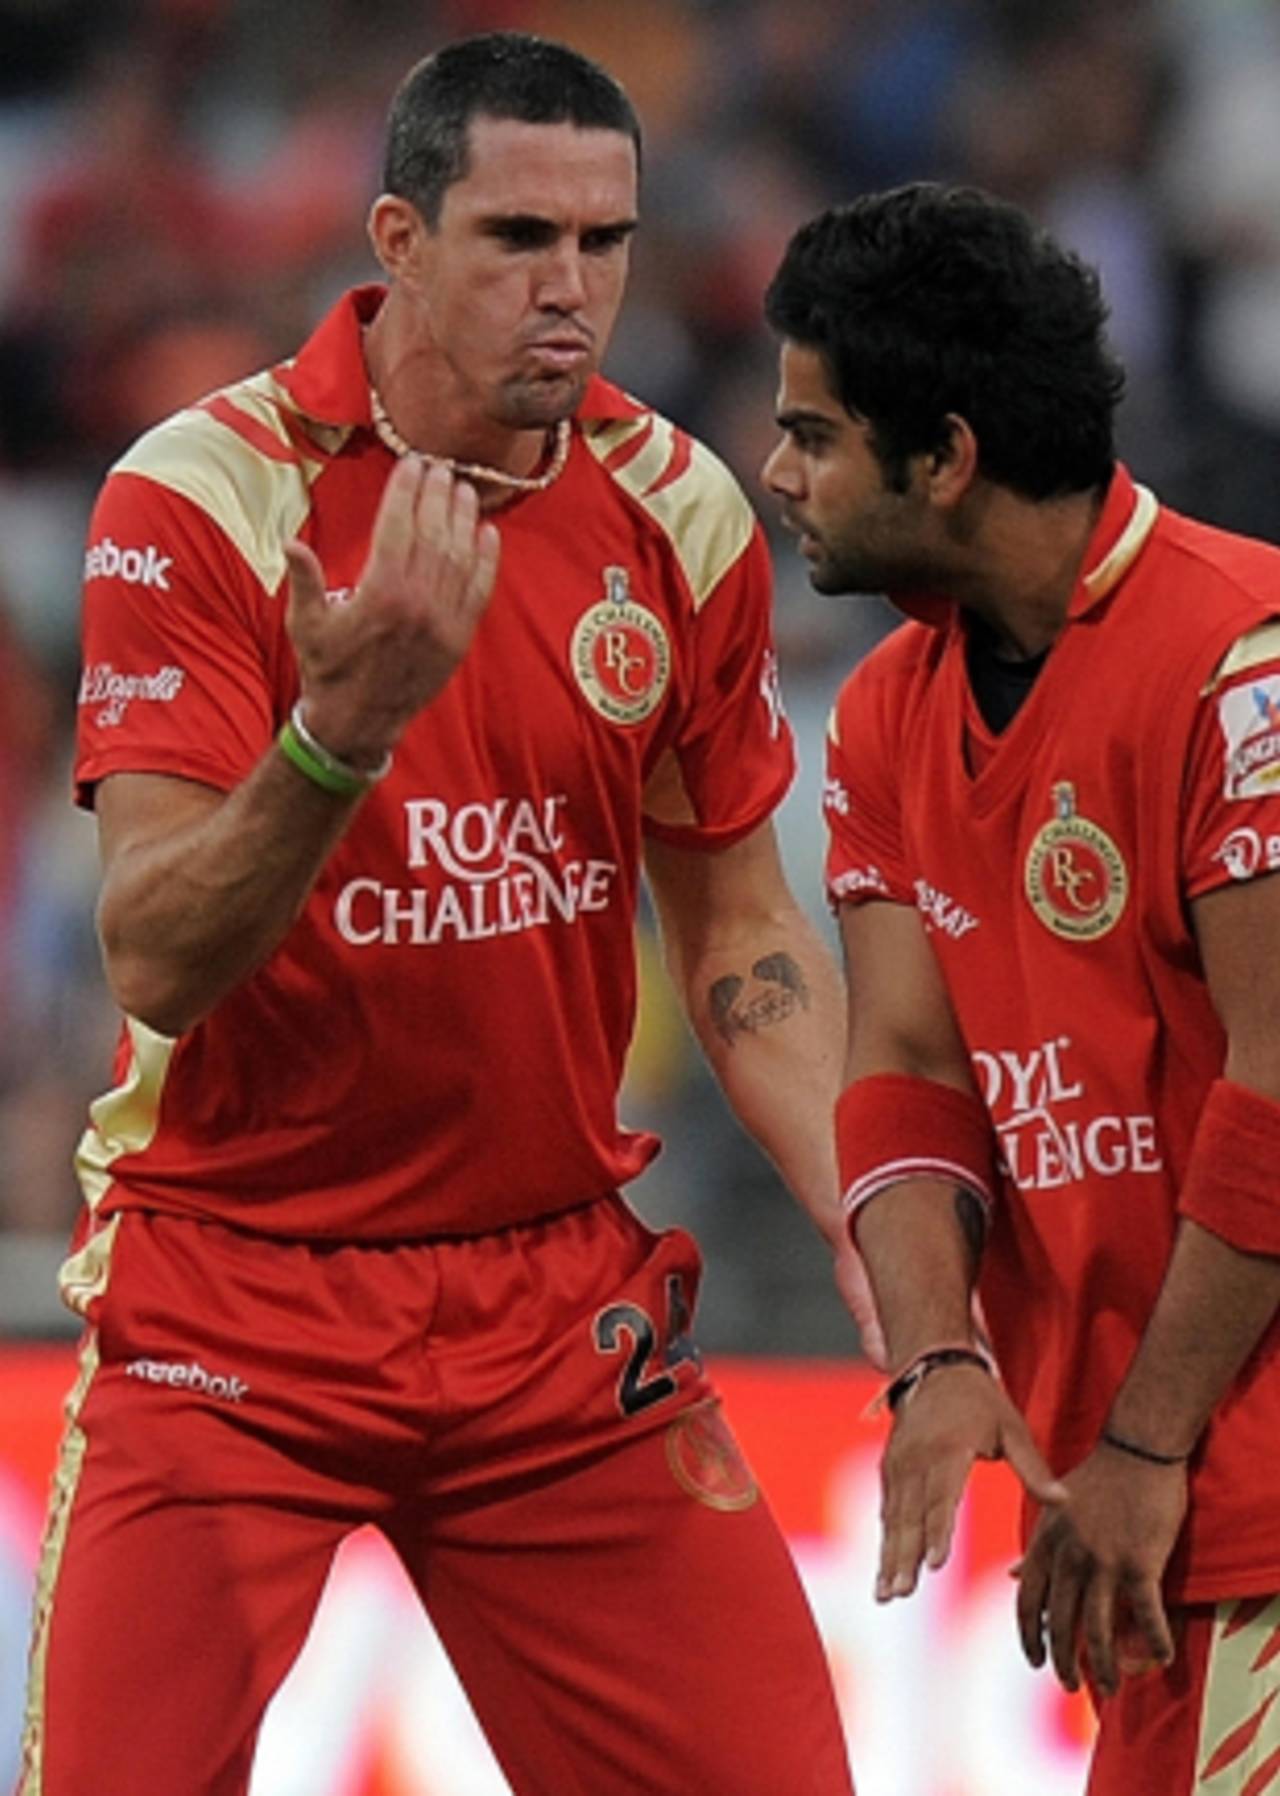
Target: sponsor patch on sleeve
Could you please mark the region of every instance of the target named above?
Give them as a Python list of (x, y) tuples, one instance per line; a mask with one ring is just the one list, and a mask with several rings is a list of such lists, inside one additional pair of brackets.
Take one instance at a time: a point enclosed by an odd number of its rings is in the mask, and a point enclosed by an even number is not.
[(1272, 674), (1235, 685), (1218, 698), (1218, 713), (1225, 744), (1223, 795), (1230, 800), (1246, 799), (1280, 792), (1280, 674)]

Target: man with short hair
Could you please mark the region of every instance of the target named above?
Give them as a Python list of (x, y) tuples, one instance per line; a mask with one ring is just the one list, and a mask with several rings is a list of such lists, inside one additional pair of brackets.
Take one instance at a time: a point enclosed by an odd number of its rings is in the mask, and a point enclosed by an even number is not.
[[(829, 891), (840, 917), (850, 979), (850, 1050), (836, 1122), (843, 1197), (887, 1329), (893, 1426), (885, 1453), (880, 1599), (902, 1596), (948, 1557), (957, 1505), (973, 1459), (1007, 1456), (1039, 1510), (1019, 1572), (1018, 1620), (1026, 1656), (1074, 1689), (1083, 1671), (1100, 1709), (1091, 1796), (1269, 1790), (1280, 1766), (1280, 1329), (1280, 960), (1280, 552), (1171, 513), (1115, 463), (1111, 426), (1123, 379), (1106, 345), (1098, 279), (1013, 207), (974, 191), (922, 184), (866, 197), (811, 221), (794, 236), (768, 294), (767, 314), (782, 340), (778, 444), (764, 471), (822, 593), (885, 591), (910, 619), (855, 669), (837, 700), (828, 747)], [(1001, 1382), (973, 1316), (977, 1288)]]
[(841, 1286), (856, 1301), (858, 1267), (840, 1226), (826, 1116), (837, 1085), (842, 1029), (834, 972), (784, 883), (768, 818), (791, 778), (792, 747), (777, 703), (764, 540), (739, 490), (709, 451), (597, 375), (621, 299), (636, 208), (639, 127), (618, 84), (574, 51), (515, 33), (451, 44), (410, 72), (392, 107), (385, 185), (369, 227), (388, 285), (346, 295), (294, 360), (213, 396), (146, 435), (112, 471), (94, 517), (88, 563), (79, 795), (97, 811), (105, 871), (99, 917), (108, 977), (127, 1017), (114, 1090), (96, 1104), (79, 1162), (89, 1207), (63, 1290), (89, 1324), (41, 1577), (23, 1796), (232, 1796), (246, 1790), (261, 1712), (302, 1643), (337, 1543), (362, 1522), (379, 1527), (406, 1567), (519, 1796), (849, 1796), (847, 1760), (824, 1656), (786, 1547), (728, 1430), (690, 1332), (700, 1260), (684, 1231), (650, 1232), (617, 1194), (658, 1146), (617, 1123), (615, 1100), (634, 1012), (633, 925), (642, 849), (677, 985), (733, 1103), (836, 1247)]

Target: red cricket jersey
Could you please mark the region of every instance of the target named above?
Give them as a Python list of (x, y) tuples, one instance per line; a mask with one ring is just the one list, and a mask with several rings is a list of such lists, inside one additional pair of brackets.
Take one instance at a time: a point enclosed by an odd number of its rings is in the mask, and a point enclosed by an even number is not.
[[(1166, 1268), (1190, 1144), (1208, 1087), (1224, 1066), (1225, 1038), (1205, 985), (1186, 901), (1223, 883), (1280, 869), (1280, 623), (1280, 552), (1163, 510), (1120, 469), (1112, 484), (1064, 628), (1018, 715), (998, 737), (986, 730), (970, 694), (962, 624), (950, 610), (941, 627), (909, 622), (883, 642), (844, 684), (834, 716), (825, 804), (830, 825), (829, 892), (836, 903), (885, 898), (919, 907), (1001, 1144), (1005, 1171), (982, 1274), (982, 1299), (1006, 1381), (1056, 1470), (1065, 1471), (1089, 1451), (1147, 1321)], [(1187, 1600), (1276, 1590), (1280, 1578), (1280, 1327), (1273, 1327), (1216, 1413), (1193, 1465), (1191, 1511), (1170, 1571), (1172, 1590)]]
[[(392, 772), (365, 801), (322, 873), (299, 919), (268, 963), (176, 1041), (127, 1021), (113, 1091), (95, 1105), (78, 1161), (89, 1204), (100, 1216), (131, 1206), (219, 1219), (281, 1235), (382, 1239), (486, 1231), (585, 1201), (635, 1176), (658, 1149), (655, 1139), (620, 1127), (615, 1104), (636, 1001), (633, 927), (642, 836), (709, 851), (743, 837), (770, 814), (792, 778), (792, 743), (777, 700), (768, 555), (747, 501), (706, 448), (599, 379), (576, 416), (567, 467), (555, 483), (496, 512), (503, 553), (495, 594), (464, 666), (404, 735)], [(150, 431), (113, 469), (94, 513), (87, 555), (77, 792), (89, 805), (95, 782), (120, 771), (176, 775), (226, 790), (241, 782), (271, 745), (298, 692), (295, 660), (284, 628), (285, 542), (299, 534), (319, 555), (332, 604), (346, 602), (358, 581), (392, 456), (373, 435), (359, 330), (382, 302), (378, 287), (342, 299), (293, 362), (229, 388)]]

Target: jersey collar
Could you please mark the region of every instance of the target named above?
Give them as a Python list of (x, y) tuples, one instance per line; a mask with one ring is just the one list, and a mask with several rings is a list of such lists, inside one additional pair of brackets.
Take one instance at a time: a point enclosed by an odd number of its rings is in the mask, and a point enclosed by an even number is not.
[[(1085, 615), (1113, 592), (1147, 543), (1159, 513), (1159, 503), (1148, 489), (1134, 482), (1125, 465), (1117, 464), (1084, 555), (1081, 571), (1068, 604), (1067, 617), (1070, 621)], [(893, 596), (892, 604), (909, 618), (943, 630), (958, 622), (959, 608), (947, 595), (922, 591)]]
[(1069, 620), (1085, 615), (1113, 592), (1142, 552), (1155, 525), (1159, 511), (1158, 501), (1148, 489), (1134, 482), (1126, 467), (1119, 463), (1116, 468), (1083, 561), (1082, 569), (1068, 606)]
[[(275, 369), (275, 376), (305, 417), (323, 426), (347, 430), (359, 426), (372, 428), (368, 376), (361, 344), (362, 329), (372, 321), (385, 297), (386, 287), (371, 283), (348, 291), (331, 309), (295, 357)], [(648, 409), (596, 374), (590, 381), (576, 415), (582, 423), (613, 421), (642, 416)]]

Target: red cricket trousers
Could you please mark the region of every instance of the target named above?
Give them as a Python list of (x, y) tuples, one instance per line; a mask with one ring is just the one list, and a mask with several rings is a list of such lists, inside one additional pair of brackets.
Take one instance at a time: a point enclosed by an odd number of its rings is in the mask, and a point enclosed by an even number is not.
[(130, 1211), (113, 1220), (106, 1286), (93, 1308), (51, 1509), (37, 1599), (22, 1796), (244, 1796), (263, 1709), (302, 1645), (338, 1543), (361, 1523), (379, 1527), (401, 1559), (451, 1657), (516, 1796), (851, 1796), (852, 1785), (824, 1655), (785, 1543), (725, 1424), (688, 1332), (699, 1272), (697, 1249), (681, 1230), (653, 1234), (614, 1196), (550, 1220), (474, 1239), (360, 1246), (272, 1241), (213, 1224)]

